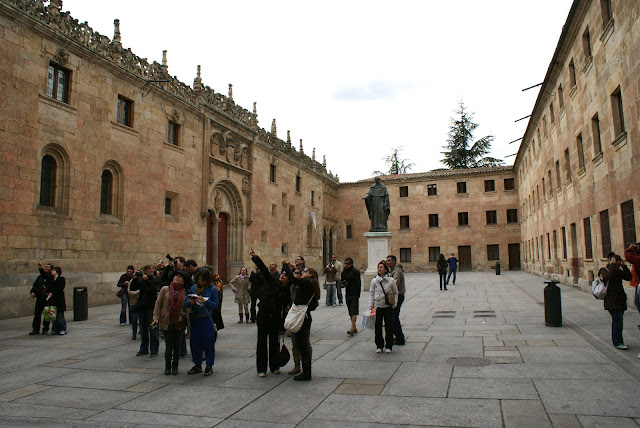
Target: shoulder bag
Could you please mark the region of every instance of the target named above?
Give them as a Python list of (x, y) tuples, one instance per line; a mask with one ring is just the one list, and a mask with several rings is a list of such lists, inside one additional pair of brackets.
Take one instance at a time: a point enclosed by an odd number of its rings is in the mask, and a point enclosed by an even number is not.
[(300, 305), (292, 304), (292, 305), (285, 319), (284, 325), (285, 329), (293, 333), (297, 333), (301, 328), (303, 324), (307, 314), (308, 305), (315, 296), (314, 292), (311, 298), (308, 303), (304, 305)]
[(385, 298), (385, 304), (392, 306), (395, 305), (395, 296), (392, 291), (388, 292), (386, 292), (386, 291), (382, 285), (382, 281), (380, 281), (380, 285), (383, 291)]

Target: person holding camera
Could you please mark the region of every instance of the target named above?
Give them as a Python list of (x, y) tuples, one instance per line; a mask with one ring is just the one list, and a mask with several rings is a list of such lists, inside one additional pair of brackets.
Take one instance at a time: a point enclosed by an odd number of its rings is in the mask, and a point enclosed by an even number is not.
[(129, 301), (128, 288), (133, 277), (135, 269), (133, 265), (128, 265), (125, 274), (121, 275), (117, 285), (120, 289), (116, 295), (121, 299), (120, 326), (125, 326), (127, 319), (127, 310), (129, 313), (129, 320), (131, 325), (131, 314), (129, 306)]
[(153, 265), (145, 265), (142, 271), (135, 272), (130, 288), (131, 292), (139, 292), (138, 301), (132, 306), (132, 313), (137, 316), (140, 324), (142, 338), (139, 350), (136, 355), (139, 356), (150, 354), (151, 358), (157, 357), (159, 349), (158, 329), (151, 329), (150, 326), (153, 320), (153, 312), (157, 298), (159, 286), (159, 282), (154, 275)]
[(171, 283), (161, 289), (155, 304), (151, 326), (152, 327), (159, 325), (164, 332), (165, 343), (166, 347), (165, 352), (165, 375), (179, 375), (178, 369), (181, 350), (181, 339), (183, 336), (187, 321), (187, 317), (185, 309), (185, 302), (186, 298), (184, 285), (189, 279), (188, 274), (181, 270), (173, 272)]
[(185, 307), (191, 310), (190, 316), (191, 320), (190, 345), (192, 358), (194, 365), (188, 372), (189, 375), (198, 373), (202, 373), (202, 355), (204, 350), (206, 358), (206, 366), (203, 375), (208, 376), (212, 374), (215, 355), (215, 348), (216, 334), (212, 317), (212, 313), (218, 306), (218, 293), (216, 288), (213, 283), (213, 276), (207, 268), (196, 273), (195, 284), (190, 288), (188, 298), (185, 302)]
[(600, 269), (599, 275), (607, 286), (607, 292), (604, 301), (604, 309), (610, 312), (612, 320), (612, 341), (615, 348), (621, 350), (627, 350), (628, 346), (624, 342), (622, 333), (623, 327), (623, 318), (624, 312), (627, 308), (627, 297), (623, 287), (623, 280), (631, 281), (631, 273), (629, 269), (623, 262), (621, 257), (613, 253), (609, 253), (608, 258), (609, 262), (607, 266)]
[[(393, 330), (394, 326), (394, 310), (398, 297), (398, 291), (396, 282), (392, 277), (388, 276), (389, 269), (384, 259), (377, 264), (377, 276), (370, 282), (369, 303), (370, 312), (374, 312), (376, 317), (375, 322), (375, 333), (376, 353), (380, 353), (384, 350), (385, 353), (391, 353), (394, 342)], [(387, 294), (393, 293), (393, 304), (388, 303), (389, 299)], [(383, 340), (382, 331), (382, 327), (384, 321), (385, 337)]]
[(38, 261), (39, 275), (34, 282), (30, 291), (31, 298), (36, 300), (35, 303), (34, 316), (32, 324), (32, 330), (28, 335), (36, 335), (40, 334), (40, 327), (42, 322), (42, 334), (46, 335), (49, 330), (50, 322), (42, 319), (42, 313), (46, 305), (47, 307), (46, 301), (48, 286), (51, 280), (51, 270), (54, 266), (50, 264), (43, 265), (41, 261)]
[(336, 301), (336, 276), (338, 272), (337, 268), (333, 262), (329, 262), (329, 264), (324, 268), (325, 280), (326, 295), (325, 304), (327, 306), (337, 306)]

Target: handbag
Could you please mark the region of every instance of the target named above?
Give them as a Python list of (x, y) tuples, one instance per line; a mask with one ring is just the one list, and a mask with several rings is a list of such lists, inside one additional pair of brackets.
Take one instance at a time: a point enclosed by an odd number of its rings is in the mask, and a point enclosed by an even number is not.
[(608, 287), (608, 282), (606, 285), (604, 281), (603, 281), (599, 275), (595, 279), (592, 284), (592, 293), (596, 299), (600, 300), (604, 300), (605, 297), (607, 293)]
[(292, 304), (292, 305), (285, 319), (284, 325), (285, 329), (293, 333), (297, 333), (301, 328), (303, 324), (307, 314), (308, 305), (315, 296), (315, 293), (314, 293), (308, 303), (304, 305), (300, 305)]
[(57, 307), (55, 306), (45, 306), (42, 313), (45, 321), (51, 322), (56, 320), (57, 318)]
[(116, 294), (117, 297), (120, 298), (122, 297), (125, 291), (125, 289), (123, 286)]
[(383, 290), (385, 298), (385, 304), (392, 306), (395, 305), (395, 295), (392, 293), (394, 292), (386, 292), (386, 291), (382, 285), (382, 281), (380, 281), (380, 285)]
[(284, 335), (280, 335), (280, 336), (282, 340), (282, 344), (279, 351), (278, 358), (279, 367), (283, 367), (286, 366), (290, 359), (290, 353), (284, 342)]

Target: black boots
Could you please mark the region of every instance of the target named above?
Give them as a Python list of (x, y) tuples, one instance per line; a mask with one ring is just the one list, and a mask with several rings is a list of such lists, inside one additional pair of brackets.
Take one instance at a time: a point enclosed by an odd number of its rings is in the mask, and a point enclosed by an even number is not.
[(311, 372), (311, 354), (301, 355), (302, 373), (299, 374), (293, 377), (295, 381), (309, 381), (312, 379)]

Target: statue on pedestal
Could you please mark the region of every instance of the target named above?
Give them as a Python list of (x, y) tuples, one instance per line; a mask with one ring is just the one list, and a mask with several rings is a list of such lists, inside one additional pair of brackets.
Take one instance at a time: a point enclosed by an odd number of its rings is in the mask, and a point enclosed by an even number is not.
[(379, 177), (375, 177), (375, 184), (371, 186), (365, 198), (364, 198), (369, 217), (371, 221), (371, 227), (370, 232), (384, 232), (388, 231), (387, 222), (390, 212), (390, 208), (389, 195), (386, 186), (382, 184)]

